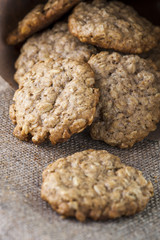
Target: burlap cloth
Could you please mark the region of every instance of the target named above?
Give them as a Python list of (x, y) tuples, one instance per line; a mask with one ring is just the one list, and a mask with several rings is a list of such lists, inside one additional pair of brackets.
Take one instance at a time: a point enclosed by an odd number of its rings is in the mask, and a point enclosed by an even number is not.
[[(160, 239), (160, 141), (155, 139), (154, 135), (142, 142), (137, 144), (131, 150), (121, 150), (111, 147), (104, 143), (99, 141), (93, 141), (90, 137), (87, 129), (82, 133), (73, 136), (70, 140), (65, 143), (54, 146), (47, 142), (39, 146), (37, 146), (30, 142), (21, 142), (11, 134), (14, 127), (9, 118), (8, 111), (10, 103), (11, 104), (14, 91), (9, 85), (0, 78), (0, 151), (1, 155), (0, 160), (0, 240), (73, 240), (90, 240), (117, 240), (137, 240), (141, 239), (156, 240)], [(137, 168), (143, 172), (146, 178), (151, 180), (154, 186), (155, 194), (143, 212), (131, 217), (126, 217), (115, 220), (109, 220), (105, 222), (94, 222), (89, 220), (83, 224), (73, 219), (63, 219), (52, 210), (49, 205), (40, 199), (41, 175), (43, 170), (46, 166), (57, 158), (69, 155), (89, 148), (100, 149), (105, 149), (114, 154), (120, 156), (123, 162)]]

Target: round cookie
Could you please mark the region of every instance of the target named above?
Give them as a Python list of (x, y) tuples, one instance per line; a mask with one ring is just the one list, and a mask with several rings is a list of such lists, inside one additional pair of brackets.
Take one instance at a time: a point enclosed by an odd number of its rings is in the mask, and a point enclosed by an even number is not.
[(156, 66), (159, 71), (160, 71), (160, 41), (159, 44), (158, 43), (157, 47), (153, 48), (151, 51), (141, 54), (141, 58), (142, 57), (148, 60), (153, 62)]
[(68, 25), (64, 22), (60, 22), (55, 24), (53, 28), (42, 33), (35, 35), (29, 39), (27, 41), (23, 46), (21, 50), (21, 53), (15, 64), (17, 70), (14, 76), (15, 81), (20, 83), (23, 76), (33, 65), (39, 61), (44, 61), (45, 59), (50, 57), (56, 59), (60, 57), (65, 58), (70, 58), (79, 61), (83, 61), (87, 62), (93, 53), (97, 53), (96, 48), (87, 44), (81, 43), (76, 37), (72, 36), (68, 30)]
[(34, 33), (44, 28), (53, 22), (57, 20), (62, 16), (80, 1), (81, 0), (47, 0), (49, 1), (45, 4), (40, 4), (38, 5), (27, 14), (18, 24), (17, 28), (15, 29), (10, 33), (9, 34), (7, 38), (7, 43), (11, 45), (14, 45), (19, 43), (23, 41)]
[(125, 215), (126, 216), (132, 215), (144, 209), (153, 193), (153, 188), (152, 183), (146, 181), (141, 172), (132, 167), (124, 165), (120, 161), (119, 157), (113, 155), (103, 150), (94, 150), (90, 149), (82, 152), (78, 152), (65, 158), (61, 158), (47, 167), (43, 173), (43, 181), (41, 189), (41, 195), (42, 199), (47, 201), (55, 211), (67, 217), (75, 217), (80, 221), (84, 221), (87, 217), (96, 220), (104, 220), (108, 218), (117, 218)]
[(75, 8), (73, 12), (69, 18), (69, 27), (70, 31), (73, 35), (77, 37), (83, 42), (87, 42), (100, 47), (108, 49), (112, 49), (126, 53), (141, 53), (149, 50), (156, 46), (160, 37), (160, 27), (153, 26), (148, 20), (139, 16), (137, 12), (131, 7), (126, 5), (122, 2), (114, 1), (107, 2), (103, 0), (99, 0), (92, 3), (81, 3), (77, 6)]
[(28, 140), (31, 138), (34, 143), (41, 143), (47, 138), (49, 138), (53, 145), (58, 142), (62, 142), (70, 138), (72, 134), (80, 132), (92, 123), (94, 117), (99, 96), (99, 90), (93, 87), (95, 82), (93, 71), (88, 64), (68, 59), (58, 59), (55, 61), (51, 59), (47, 59), (46, 61), (37, 63), (29, 72), (24, 75), (22, 83), (19, 89), (16, 91), (13, 99), (15, 102), (10, 108), (10, 117), (15, 124), (17, 124), (14, 130), (14, 135), (22, 140)]
[(160, 73), (154, 70), (147, 60), (141, 58), (135, 55), (129, 55), (123, 56), (115, 52), (111, 54), (107, 52), (102, 52), (90, 58), (89, 63), (95, 73), (96, 87), (100, 89), (100, 100), (97, 109), (96, 117), (91, 127), (90, 132), (93, 139), (105, 141), (108, 144), (122, 148), (132, 147), (134, 143), (138, 142), (145, 138), (150, 132), (156, 130), (156, 125), (160, 119), (160, 85), (159, 81), (160, 77)]

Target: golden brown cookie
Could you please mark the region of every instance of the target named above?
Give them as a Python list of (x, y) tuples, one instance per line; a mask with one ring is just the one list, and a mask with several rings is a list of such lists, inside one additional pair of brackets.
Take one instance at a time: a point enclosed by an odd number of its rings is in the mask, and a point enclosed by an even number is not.
[(100, 100), (97, 109), (96, 117), (92, 125), (90, 130), (92, 138), (98, 140), (103, 140), (108, 144), (122, 148), (132, 147), (134, 143), (138, 142), (145, 138), (150, 132), (156, 130), (156, 125), (160, 119), (160, 72), (156, 71), (148, 61), (135, 55), (127, 55), (123, 56), (115, 52), (110, 54), (107, 52), (102, 52), (90, 58), (89, 63), (95, 73), (96, 87), (100, 89)]
[(79, 152), (65, 158), (61, 158), (48, 166), (43, 173), (43, 181), (41, 191), (41, 195), (42, 199), (47, 201), (56, 212), (66, 217), (75, 217), (80, 221), (84, 221), (87, 217), (96, 220), (104, 220), (108, 218), (117, 218), (125, 215), (126, 216), (132, 215), (144, 209), (150, 199), (153, 195), (153, 188), (152, 183), (147, 181), (143, 176), (142, 173), (134, 168), (121, 163), (119, 157), (113, 155), (103, 150), (90, 150), (92, 149)]
[(153, 26), (149, 21), (139, 15), (132, 7), (128, 6), (121, 2), (115, 1), (107, 1), (99, 0), (92, 3), (87, 3), (83, 2), (76, 6), (69, 18), (69, 27), (70, 31), (73, 35), (77, 37), (83, 42), (87, 42), (100, 47), (108, 49), (112, 49), (126, 53), (141, 53), (149, 50), (156, 46), (160, 37), (160, 27)]
[(99, 90), (94, 88), (95, 79), (94, 78), (94, 73), (88, 64), (69, 59), (57, 59), (56, 61), (52, 59), (48, 59), (43, 62), (38, 62), (29, 72), (24, 75), (20, 88), (16, 91), (13, 99), (15, 103), (10, 108), (10, 117), (15, 125), (17, 124), (14, 130), (14, 135), (21, 140), (28, 140), (31, 138), (34, 143), (40, 143), (49, 138), (52, 144), (65, 141), (70, 138), (72, 134), (80, 132), (92, 123), (94, 117), (99, 96)]
[(95, 47), (81, 42), (68, 31), (68, 27), (67, 23), (63, 22), (59, 22), (54, 25), (52, 29), (47, 30), (42, 33), (37, 34), (28, 39), (21, 49), (21, 53), (16, 62), (15, 66), (17, 70), (14, 76), (15, 82), (21, 83), (21, 79), (25, 73), (29, 71), (33, 66), (33, 65), (39, 61), (43, 61), (48, 58), (56, 59), (60, 57), (65, 58), (70, 58), (79, 61), (83, 61), (87, 62), (92, 54), (98, 53)]
[(48, 2), (44, 5), (45, 4), (40, 4), (38, 5), (25, 16), (24, 19), (19, 22), (17, 28), (12, 31), (8, 36), (7, 39), (7, 43), (13, 45), (23, 41), (34, 33), (44, 28), (53, 22), (57, 20), (62, 16), (80, 1), (81, 0), (48, 0)]

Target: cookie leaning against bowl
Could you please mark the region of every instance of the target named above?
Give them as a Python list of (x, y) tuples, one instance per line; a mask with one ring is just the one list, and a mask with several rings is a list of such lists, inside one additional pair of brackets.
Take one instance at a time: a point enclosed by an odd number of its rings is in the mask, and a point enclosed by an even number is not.
[(93, 139), (105, 141), (108, 144), (122, 148), (132, 147), (135, 143), (140, 141), (148, 135), (150, 131), (154, 131), (156, 129), (156, 125), (160, 119), (160, 72), (156, 71), (148, 61), (135, 55), (129, 55), (123, 56), (115, 52), (111, 54), (107, 52), (102, 52), (90, 58), (89, 63), (95, 73), (96, 87), (100, 89), (100, 100), (97, 109), (96, 117), (91, 127), (90, 133)]
[(73, 35), (77, 37), (83, 42), (87, 42), (100, 47), (108, 49), (112, 49), (126, 53), (141, 53), (149, 50), (156, 46), (160, 37), (160, 27), (153, 26), (149, 21), (139, 15), (132, 7), (128, 6), (123, 3), (115, 1), (108, 2), (101, 0), (88, 4), (89, 3), (81, 3), (77, 6), (75, 8), (69, 18), (69, 27), (70, 31)]
[(15, 103), (10, 108), (10, 117), (15, 124), (17, 124), (14, 130), (14, 135), (21, 140), (27, 140), (31, 137), (33, 142), (38, 144), (49, 138), (53, 145), (54, 144), (64, 141), (71, 137), (72, 134), (80, 132), (92, 123), (94, 117), (99, 96), (99, 90), (94, 88), (95, 79), (94, 78), (94, 73), (88, 64), (68, 59), (58, 59), (55, 61), (51, 59), (47, 59), (46, 61), (37, 63), (29, 72), (25, 74), (23, 78), (24, 80), (19, 89), (16, 91), (13, 99)]
[(96, 54), (97, 52), (95, 47), (88, 44), (82, 43), (75, 37), (71, 35), (68, 29), (68, 24), (65, 22), (60, 22), (55, 24), (52, 29), (47, 30), (42, 33), (37, 34), (30, 38), (26, 42), (21, 49), (21, 53), (16, 62), (15, 67), (17, 70), (14, 76), (15, 81), (20, 84), (22, 76), (33, 67), (33, 65), (39, 61), (43, 61), (50, 57), (56, 59), (60, 57), (65, 58), (70, 58), (79, 61), (83, 61), (87, 62), (92, 54)]
[(76, 217), (79, 221), (83, 221), (88, 217), (97, 220), (104, 220), (108, 218), (115, 218), (132, 215), (144, 209), (150, 199), (153, 195), (153, 188), (152, 183), (146, 181), (141, 172), (132, 167), (122, 164), (119, 158), (103, 150), (94, 150), (90, 149), (82, 152), (78, 152), (68, 157), (59, 159), (55, 162), (49, 165), (43, 172), (43, 181), (41, 189), (41, 195), (42, 199), (50, 203), (53, 209), (60, 214), (67, 217)]
[(24, 19), (19, 22), (17, 28), (12, 31), (8, 36), (7, 39), (7, 43), (13, 45), (18, 44), (18, 43), (23, 41), (34, 33), (44, 28), (53, 22), (57, 20), (78, 3), (81, 1), (79, 0), (47, 0), (49, 1), (45, 4), (40, 4), (38, 5), (25, 16)]

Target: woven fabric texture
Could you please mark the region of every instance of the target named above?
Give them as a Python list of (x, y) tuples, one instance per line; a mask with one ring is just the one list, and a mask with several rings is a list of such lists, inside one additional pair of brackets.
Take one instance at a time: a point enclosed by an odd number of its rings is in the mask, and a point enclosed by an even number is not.
[[(0, 89), (0, 173), (0, 239), (5, 240), (49, 240), (53, 239), (58, 240), (90, 240), (88, 239), (97, 240), (138, 240), (142, 239), (149, 240), (160, 240), (160, 141), (147, 139), (135, 145), (132, 149), (126, 150), (120, 150), (117, 148), (111, 147), (100, 141), (93, 141), (90, 136), (87, 129), (82, 133), (74, 135), (71, 139), (64, 143), (52, 146), (48, 141), (41, 145), (37, 146), (30, 142), (22, 142), (15, 138), (12, 134), (14, 127), (9, 118), (8, 110), (11, 103), (14, 92), (12, 88), (0, 81), (2, 87)], [(84, 223), (80, 223), (73, 219), (62, 219), (59, 215), (52, 211), (50, 206), (40, 198), (41, 178), (42, 172), (47, 165), (58, 158), (70, 155), (78, 151), (81, 151), (89, 148), (106, 150), (120, 157), (122, 162), (141, 170), (146, 178), (153, 182), (155, 195), (151, 200), (144, 211), (131, 217), (125, 217), (115, 220), (110, 220), (103, 222), (94, 222), (90, 220)]]

